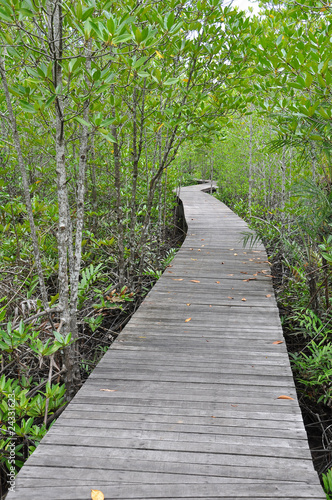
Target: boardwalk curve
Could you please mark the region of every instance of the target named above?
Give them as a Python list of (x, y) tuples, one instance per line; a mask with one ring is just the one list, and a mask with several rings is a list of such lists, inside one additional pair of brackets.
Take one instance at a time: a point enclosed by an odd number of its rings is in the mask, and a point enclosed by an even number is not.
[[(241, 234), (248, 226), (226, 206), (202, 191), (207, 185), (182, 188), (181, 194), (188, 226), (188, 235), (176, 257), (86, 382), (29, 459), (18, 475), (15, 493), (10, 493), (7, 499), (88, 500), (91, 488), (101, 490), (107, 499), (256, 499), (326, 499), (314, 470), (292, 376), (285, 343), (276, 344), (283, 336), (264, 248), (259, 244), (252, 250), (242, 248)], [(277, 399), (282, 394), (294, 399)]]

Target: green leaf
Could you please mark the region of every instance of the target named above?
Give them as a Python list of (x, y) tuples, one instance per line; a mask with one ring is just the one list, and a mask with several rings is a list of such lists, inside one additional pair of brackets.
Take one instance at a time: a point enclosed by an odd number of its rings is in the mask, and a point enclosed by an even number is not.
[(168, 86), (168, 85), (172, 85), (178, 82), (179, 78), (170, 78), (168, 79), (164, 82), (163, 83)]
[(90, 124), (83, 119), (84, 118), (79, 117), (75, 117), (74, 119), (81, 124), (87, 127), (91, 127), (91, 124)]
[(12, 22), (12, 19), (10, 15), (7, 11), (2, 8), (0, 8), (0, 18), (3, 20), (8, 22)]
[(91, 7), (84, 11), (83, 15), (82, 16), (82, 21), (86, 21), (88, 17), (89, 18), (92, 15), (95, 9), (93, 8), (95, 7)]
[(147, 72), (143, 71), (139, 71), (138, 73), (137, 71), (138, 76), (142, 77), (140, 78), (145, 78), (150, 76), (151, 75)]
[(26, 112), (35, 114), (37, 112), (33, 105), (28, 103), (28, 102), (21, 100), (20, 99), (20, 104), (23, 110)]
[(117, 142), (113, 136), (109, 133), (108, 134), (104, 136), (107, 141), (113, 143), (117, 143)]
[(309, 73), (306, 75), (305, 84), (308, 89), (311, 85), (313, 80), (313, 76)]
[(130, 34), (125, 34), (118, 36), (113, 39), (113, 43), (115, 44), (119, 43), (123, 43), (132, 39), (132, 35)]

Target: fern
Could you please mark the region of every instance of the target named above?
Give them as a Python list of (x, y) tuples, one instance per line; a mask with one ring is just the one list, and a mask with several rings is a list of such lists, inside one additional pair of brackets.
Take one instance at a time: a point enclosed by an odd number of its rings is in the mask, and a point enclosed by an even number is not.
[(103, 265), (98, 263), (97, 267), (91, 264), (87, 268), (83, 269), (81, 275), (81, 280), (78, 287), (78, 309), (81, 309), (87, 297), (87, 293), (91, 285), (101, 277), (102, 273), (102, 269)]

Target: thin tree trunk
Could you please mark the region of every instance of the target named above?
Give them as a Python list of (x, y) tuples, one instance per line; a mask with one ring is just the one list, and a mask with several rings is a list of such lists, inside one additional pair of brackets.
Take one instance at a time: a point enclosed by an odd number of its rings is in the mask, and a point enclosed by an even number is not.
[[(67, 181), (64, 127), (65, 123), (63, 102), (61, 94), (56, 96), (55, 105), (56, 142), (55, 146), (56, 154), (57, 190), (58, 198), (58, 212), (59, 216), (58, 233), (58, 249), (59, 263), (58, 276), (59, 302), (62, 309), (61, 321), (62, 329), (61, 333), (66, 336), (70, 333), (71, 327), (71, 316), (69, 296), (68, 263), (68, 256), (73, 267), (72, 240), (72, 232), (67, 187)], [(54, 88), (62, 88), (62, 68), (61, 63), (63, 50), (62, 45), (63, 36), (62, 27), (62, 0), (52, 0), (49, 5), (50, 9), (49, 14), (49, 44), (53, 59), (53, 82)], [(67, 391), (66, 394), (67, 399), (71, 399), (75, 392), (75, 388), (79, 382), (79, 369), (75, 346), (72, 344), (64, 349), (64, 362), (66, 370), (64, 376)], [(75, 341), (75, 329), (72, 336)]]
[[(80, 141), (79, 160), (79, 166), (77, 187), (76, 212), (76, 227), (75, 244), (73, 268), (70, 269), (70, 285), (71, 289), (70, 306), (71, 330), (73, 336), (76, 340), (78, 338), (77, 319), (78, 286), (82, 255), (82, 238), (84, 222), (84, 207), (85, 185), (86, 170), (89, 144), (89, 127), (83, 124)], [(88, 42), (86, 48), (86, 68), (88, 74), (91, 70), (91, 42)], [(87, 123), (89, 119), (89, 106), (90, 102), (87, 98), (83, 104), (83, 118)], [(88, 78), (86, 82), (88, 86)]]
[[(121, 201), (121, 165), (120, 150), (118, 142), (118, 137), (116, 125), (112, 125), (111, 128), (113, 136), (116, 142), (114, 144), (114, 176), (115, 180), (116, 200), (116, 211), (118, 228), (118, 267), (119, 283), (122, 285), (124, 282), (125, 277), (124, 244), (124, 219)], [(110, 89), (114, 97), (115, 94), (115, 89), (113, 84)], [(113, 105), (112, 112), (112, 116), (115, 117), (116, 115), (115, 107)]]

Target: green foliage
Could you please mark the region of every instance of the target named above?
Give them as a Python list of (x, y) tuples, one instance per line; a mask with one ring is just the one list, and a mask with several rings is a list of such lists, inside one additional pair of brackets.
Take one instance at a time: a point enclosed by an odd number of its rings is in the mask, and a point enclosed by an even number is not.
[(326, 500), (332, 500), (332, 469), (329, 469), (326, 474), (322, 474), (322, 478), (323, 482), (324, 490), (326, 494)]
[(88, 267), (82, 270), (81, 274), (81, 278), (78, 289), (78, 309), (81, 309), (87, 296), (87, 293), (90, 288), (97, 280), (101, 278), (102, 274), (103, 264), (101, 263), (96, 266), (92, 264)]
[(292, 353), (291, 356), (292, 366), (296, 374), (298, 380), (301, 384), (308, 398), (312, 400), (316, 403), (322, 402), (330, 407), (332, 403), (332, 370), (331, 366), (332, 360), (332, 329), (329, 325), (329, 320), (324, 324), (320, 318), (310, 309), (302, 311), (300, 310), (295, 312), (290, 319), (294, 322), (293, 335), (300, 336), (307, 340), (305, 347), (300, 352)]
[[(64, 399), (65, 389), (64, 385), (46, 383), (45, 390), (39, 389), (37, 394), (33, 395), (35, 391), (32, 384), (32, 376), (28, 379), (23, 375), (18, 379), (9, 378), (2, 374), (0, 381), (0, 393), (1, 397), (0, 410), (0, 414), (2, 437), (0, 444), (2, 451), (0, 458), (0, 465), (10, 470), (12, 464), (19, 468), (27, 457), (35, 448), (47, 431), (46, 427), (42, 422), (45, 415), (51, 415), (59, 408), (64, 405)], [(13, 463), (11, 450), (14, 443), (15, 453), (15, 463)]]

